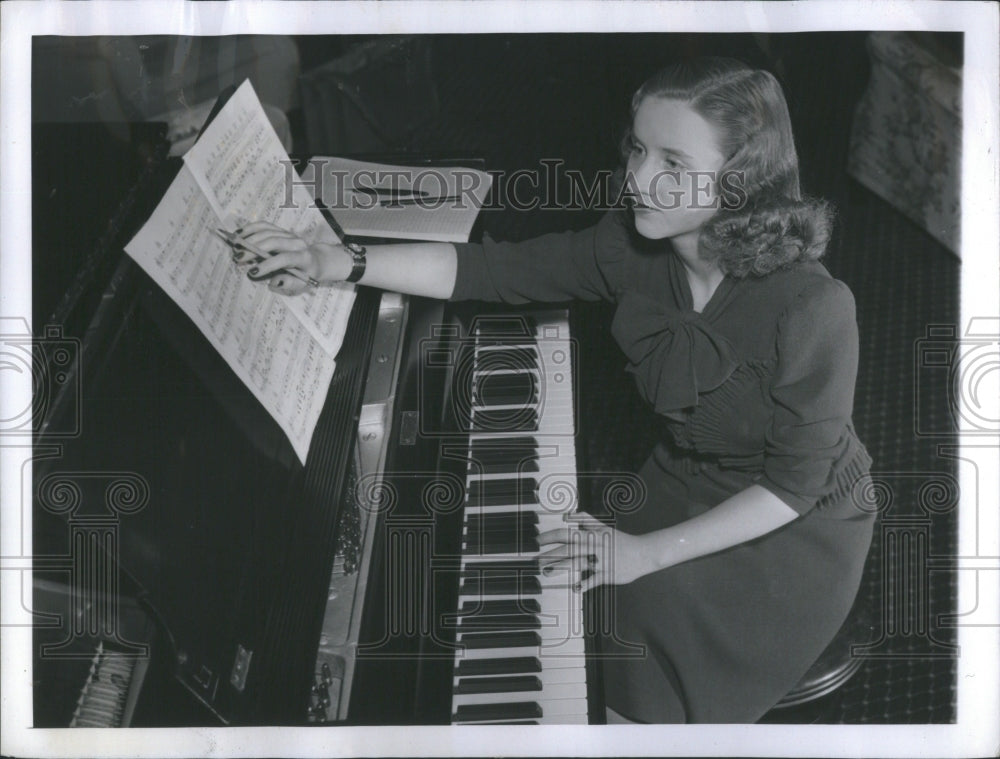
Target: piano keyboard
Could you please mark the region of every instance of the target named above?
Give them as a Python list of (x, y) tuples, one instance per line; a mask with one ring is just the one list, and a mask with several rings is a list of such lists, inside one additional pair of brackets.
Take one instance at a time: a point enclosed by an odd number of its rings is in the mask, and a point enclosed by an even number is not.
[(87, 679), (82, 688), (69, 727), (119, 727), (126, 723), (126, 709), (136, 661), (134, 657), (130, 657), (112, 650), (108, 650), (101, 641), (93, 658)]
[(512, 317), (480, 318), (475, 326), (467, 484), (461, 555), (452, 704), (452, 724), (587, 724), (588, 712), (582, 594), (573, 591), (568, 571), (558, 571), (547, 577), (538, 570), (539, 533), (568, 526), (564, 516), (577, 508), (571, 347), (566, 311), (533, 315), (533, 323), (522, 337), (510, 336)]

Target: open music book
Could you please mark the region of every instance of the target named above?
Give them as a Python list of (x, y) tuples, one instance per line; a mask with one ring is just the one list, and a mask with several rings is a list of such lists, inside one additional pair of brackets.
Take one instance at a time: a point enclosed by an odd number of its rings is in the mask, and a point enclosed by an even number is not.
[(184, 165), (148, 221), (126, 247), (126, 251), (186, 313), (286, 433), (300, 461), (305, 463), (310, 442), (329, 388), (355, 296), (353, 285), (344, 284), (316, 289), (291, 297), (273, 294), (264, 283), (252, 283), (232, 261), (229, 246), (214, 233), (217, 228), (233, 230), (248, 220), (268, 220), (311, 241), (339, 242), (304, 186), (287, 180), (289, 159), (248, 80), (242, 83), (184, 158)]
[(494, 179), (489, 173), (466, 167), (399, 166), (360, 161), (337, 157), (313, 157), (302, 171), (303, 180), (315, 187), (315, 193), (332, 213), (344, 233), (352, 236), (466, 243)]

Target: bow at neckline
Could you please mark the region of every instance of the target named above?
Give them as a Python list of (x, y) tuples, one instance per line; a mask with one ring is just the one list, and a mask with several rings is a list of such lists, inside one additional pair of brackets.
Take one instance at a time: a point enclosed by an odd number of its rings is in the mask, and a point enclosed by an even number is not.
[(612, 324), (612, 333), (629, 360), (627, 371), (634, 375), (640, 392), (659, 414), (673, 412), (697, 406), (699, 394), (715, 389), (728, 379), (738, 364), (736, 351), (728, 340), (716, 332), (702, 314), (674, 308), (658, 300), (634, 291), (628, 291), (621, 296)]

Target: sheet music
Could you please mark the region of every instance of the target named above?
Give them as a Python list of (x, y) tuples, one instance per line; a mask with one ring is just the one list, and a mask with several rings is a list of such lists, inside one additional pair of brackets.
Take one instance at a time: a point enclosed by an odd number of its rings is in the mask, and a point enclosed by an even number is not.
[[(294, 232), (307, 241), (323, 241), (336, 244), (339, 240), (316, 207), (312, 197), (300, 182), (289, 182), (288, 157), (248, 80), (236, 91), (183, 159), (226, 229), (233, 230), (246, 221), (267, 221)], [(287, 299), (288, 305), (320, 342), (326, 351), (334, 355), (339, 351), (354, 298), (354, 287), (348, 283), (319, 288)]]
[(230, 248), (213, 232), (219, 227), (233, 229), (245, 220), (269, 220), (310, 240), (338, 241), (303, 186), (293, 184), (290, 204), (285, 196), (287, 157), (248, 81), (240, 87), (185, 158), (183, 167), (149, 220), (125, 249), (187, 314), (278, 423), (303, 463), (335, 369), (335, 356), (342, 343), (355, 295), (353, 285), (326, 287), (289, 297), (272, 293), (264, 284), (251, 282), (232, 261)]
[[(364, 162), (335, 157), (314, 157), (303, 171), (303, 179), (314, 182), (314, 170), (319, 169), (322, 173), (318, 186), (321, 198), (342, 228), (348, 235), (452, 242), (467, 242), (473, 226), (491, 186), (492, 176), (485, 172), (463, 167), (406, 167)], [(350, 189), (357, 185), (368, 187), (392, 187), (401, 191), (412, 190), (424, 193), (425, 202), (394, 206), (380, 205), (369, 195), (355, 195)], [(454, 198), (435, 202), (433, 198)]]
[(335, 361), (289, 308), (287, 300), (248, 280), (231, 261), (228, 246), (211, 232), (220, 221), (186, 165), (172, 184), (154, 214), (125, 249), (167, 294), (181, 307), (273, 417), (290, 440), (301, 462), (305, 462), (311, 438), (335, 369)]

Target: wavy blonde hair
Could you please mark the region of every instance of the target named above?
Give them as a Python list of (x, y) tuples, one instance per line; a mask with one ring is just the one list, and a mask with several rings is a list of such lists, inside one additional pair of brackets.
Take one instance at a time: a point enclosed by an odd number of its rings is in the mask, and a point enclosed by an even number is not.
[[(833, 213), (827, 202), (801, 196), (798, 162), (787, 105), (780, 85), (771, 73), (751, 68), (736, 59), (705, 57), (673, 64), (656, 73), (633, 94), (632, 118), (645, 98), (654, 97), (682, 101), (717, 128), (719, 148), (726, 159), (719, 176), (739, 180), (726, 195), (737, 200), (724, 203), (718, 212), (703, 226), (698, 242), (701, 256), (716, 261), (723, 271), (736, 277), (761, 276), (799, 261), (817, 260), (824, 254), (831, 233)], [(622, 145), (631, 144), (629, 134)]]

